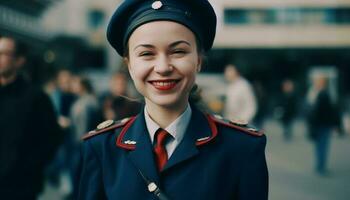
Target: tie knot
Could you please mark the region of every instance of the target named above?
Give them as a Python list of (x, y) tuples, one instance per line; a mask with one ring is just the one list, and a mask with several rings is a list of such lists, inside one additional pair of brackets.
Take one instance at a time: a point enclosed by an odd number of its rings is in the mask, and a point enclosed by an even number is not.
[(164, 146), (166, 139), (169, 138), (170, 134), (165, 130), (160, 128), (160, 129), (157, 130), (156, 137), (156, 146)]

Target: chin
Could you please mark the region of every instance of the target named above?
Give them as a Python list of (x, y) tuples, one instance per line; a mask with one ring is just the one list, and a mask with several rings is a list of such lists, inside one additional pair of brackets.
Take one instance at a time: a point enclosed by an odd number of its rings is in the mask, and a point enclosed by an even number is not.
[[(168, 95), (160, 97), (153, 98), (149, 98), (147, 99), (155, 105), (165, 108), (177, 108), (181, 107), (184, 103), (185, 102), (181, 101), (179, 97), (167, 96)], [(181, 100), (183, 98), (182, 96)], [(187, 103), (188, 99), (186, 102)]]

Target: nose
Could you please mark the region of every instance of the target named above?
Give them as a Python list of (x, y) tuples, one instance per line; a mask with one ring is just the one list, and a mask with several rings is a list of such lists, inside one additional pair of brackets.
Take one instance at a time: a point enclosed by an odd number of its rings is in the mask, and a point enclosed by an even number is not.
[(170, 62), (168, 57), (165, 55), (160, 55), (157, 59), (155, 63), (154, 70), (157, 73), (162, 75), (166, 75), (170, 74), (173, 70), (173, 67)]

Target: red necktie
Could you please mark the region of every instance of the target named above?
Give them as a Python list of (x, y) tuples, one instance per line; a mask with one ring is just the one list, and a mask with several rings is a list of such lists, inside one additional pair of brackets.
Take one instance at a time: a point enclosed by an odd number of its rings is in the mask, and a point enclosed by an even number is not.
[(156, 144), (154, 150), (156, 158), (156, 163), (159, 171), (161, 171), (165, 165), (168, 159), (167, 150), (166, 152), (165, 143), (166, 139), (171, 135), (165, 130), (160, 128), (160, 129), (157, 130), (156, 135)]

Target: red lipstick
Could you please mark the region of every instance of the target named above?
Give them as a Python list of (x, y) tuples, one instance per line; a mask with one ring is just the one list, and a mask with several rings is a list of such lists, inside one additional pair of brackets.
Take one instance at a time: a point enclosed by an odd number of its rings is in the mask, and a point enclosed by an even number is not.
[(178, 82), (179, 81), (171, 79), (173, 80), (159, 80), (149, 81), (156, 89), (164, 91), (170, 90), (173, 89), (177, 84)]

